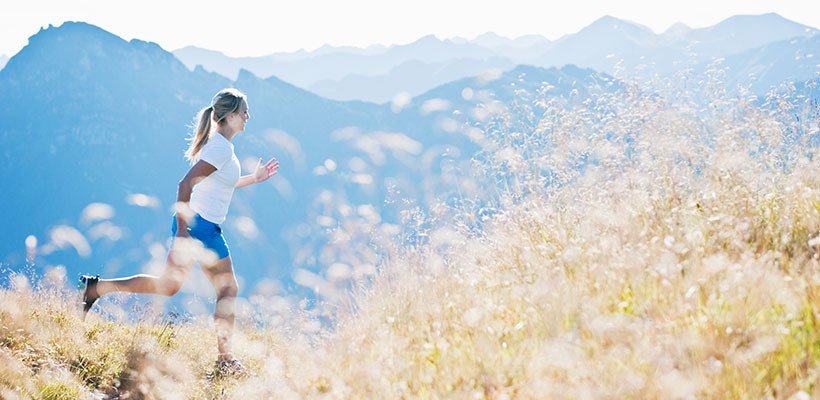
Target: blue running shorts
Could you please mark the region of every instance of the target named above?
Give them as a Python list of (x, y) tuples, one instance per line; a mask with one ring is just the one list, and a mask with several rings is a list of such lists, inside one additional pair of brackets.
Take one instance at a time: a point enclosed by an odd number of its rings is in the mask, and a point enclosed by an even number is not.
[[(229, 249), (224, 237), (220, 226), (203, 218), (197, 213), (194, 218), (190, 222), (187, 228), (190, 237), (199, 240), (207, 248), (213, 251), (217, 254), (220, 260), (230, 255)], [(176, 236), (177, 230), (177, 224), (176, 215), (174, 215), (172, 225), (172, 240), (171, 245), (173, 245), (173, 240)]]

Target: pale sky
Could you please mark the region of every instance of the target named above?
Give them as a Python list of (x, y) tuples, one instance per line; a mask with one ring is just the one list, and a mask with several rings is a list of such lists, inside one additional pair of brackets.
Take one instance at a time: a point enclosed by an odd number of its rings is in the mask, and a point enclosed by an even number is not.
[(605, 14), (643, 24), (659, 34), (677, 21), (695, 28), (709, 26), (733, 15), (775, 12), (793, 21), (814, 27), (820, 27), (820, 9), (809, 0), (692, 0), (672, 2), (653, 0), (614, 1), (610, 0), (567, 0), (560, 2), (541, 0), (496, 0), (492, 2), (477, 0), (302, 0), (280, 1), (147, 0), (137, 1), (97, 0), (9, 0), (0, 14), (0, 54), (11, 56), (27, 44), (28, 37), (49, 24), (57, 26), (66, 21), (84, 21), (98, 26), (127, 40), (134, 38), (155, 42), (168, 51), (190, 45), (220, 51), (231, 56), (256, 56), (302, 48), (312, 50), (325, 44), (363, 47), (373, 44), (406, 44), (430, 33), (442, 39), (458, 36), (470, 38), (490, 31), (510, 38), (533, 33), (554, 40), (565, 34), (574, 33)]

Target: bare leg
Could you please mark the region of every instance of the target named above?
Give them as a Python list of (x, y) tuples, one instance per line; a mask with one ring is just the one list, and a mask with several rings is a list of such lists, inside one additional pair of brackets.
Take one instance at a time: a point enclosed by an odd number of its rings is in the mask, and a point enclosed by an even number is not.
[(164, 273), (160, 276), (156, 276), (145, 274), (140, 274), (125, 278), (109, 279), (100, 279), (97, 285), (97, 291), (100, 296), (113, 292), (146, 293), (166, 295), (171, 296), (178, 292), (191, 269), (192, 265), (174, 260), (173, 249), (168, 255), (166, 263), (167, 267)]
[(211, 266), (203, 267), (203, 271), (212, 284), (216, 292), (217, 298), (214, 314), (214, 318), (217, 334), (217, 343), (220, 358), (233, 359), (230, 342), (234, 326), (235, 316), (235, 308), (236, 296), (238, 292), (238, 286), (232, 265), (232, 261), (230, 256), (221, 259)]

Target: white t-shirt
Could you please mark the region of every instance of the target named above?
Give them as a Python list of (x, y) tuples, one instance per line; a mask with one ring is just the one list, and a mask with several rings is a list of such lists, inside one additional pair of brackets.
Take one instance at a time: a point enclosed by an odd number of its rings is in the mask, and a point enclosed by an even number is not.
[(234, 145), (219, 133), (214, 132), (199, 153), (198, 159), (206, 162), (218, 169), (194, 186), (189, 204), (190, 208), (205, 219), (216, 224), (221, 224), (225, 220), (235, 186), (239, 179), (241, 171), (239, 161), (234, 152)]

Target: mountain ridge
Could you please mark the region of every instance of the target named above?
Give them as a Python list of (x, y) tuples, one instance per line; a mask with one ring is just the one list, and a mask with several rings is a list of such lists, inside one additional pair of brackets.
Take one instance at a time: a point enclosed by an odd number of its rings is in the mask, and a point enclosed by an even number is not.
[[(589, 67), (602, 72), (642, 75), (668, 75), (681, 68), (689, 68), (710, 60), (729, 56), (793, 37), (803, 37), (816, 34), (816, 29), (789, 20), (775, 13), (757, 15), (741, 15), (729, 17), (712, 26), (694, 29), (679, 22), (658, 35), (644, 25), (608, 15), (602, 16), (577, 32), (565, 35), (555, 41), (549, 41), (542, 36), (533, 35), (510, 39), (489, 31), (472, 39), (460, 38), (440, 39), (433, 35), (426, 35), (408, 44), (391, 46), (375, 58), (341, 52), (329, 55), (303, 56), (302, 60), (313, 59), (313, 67), (303, 64), (288, 67), (280, 61), (281, 78), (328, 98), (365, 100), (377, 102), (389, 101), (396, 93), (387, 93), (387, 88), (419, 94), (458, 76), (442, 73), (438, 79), (433, 71), (415, 76), (410, 90), (402, 88), (406, 74), (397, 73), (416, 63), (462, 65), (462, 78), (471, 75), (486, 61), (494, 57), (507, 58), (512, 65), (522, 64), (537, 65), (545, 68), (570, 64)], [(444, 57), (441, 50), (433, 51), (438, 54), (433, 61), (420, 59), (425, 47), (445, 49), (449, 46), (475, 46), (484, 48), (487, 52), (457, 53), (450, 51), (451, 58)], [(190, 59), (185, 62), (190, 67), (198, 62)], [(332, 71), (325, 71), (323, 66), (333, 65)], [(397, 53), (403, 53), (401, 57), (385, 58)], [(301, 77), (295, 77), (292, 70), (297, 70)], [(260, 77), (267, 74), (254, 70)], [(473, 60), (471, 65), (464, 64), (468, 60)], [(774, 64), (778, 60), (765, 60)], [(200, 60), (203, 65), (209, 62)]]

